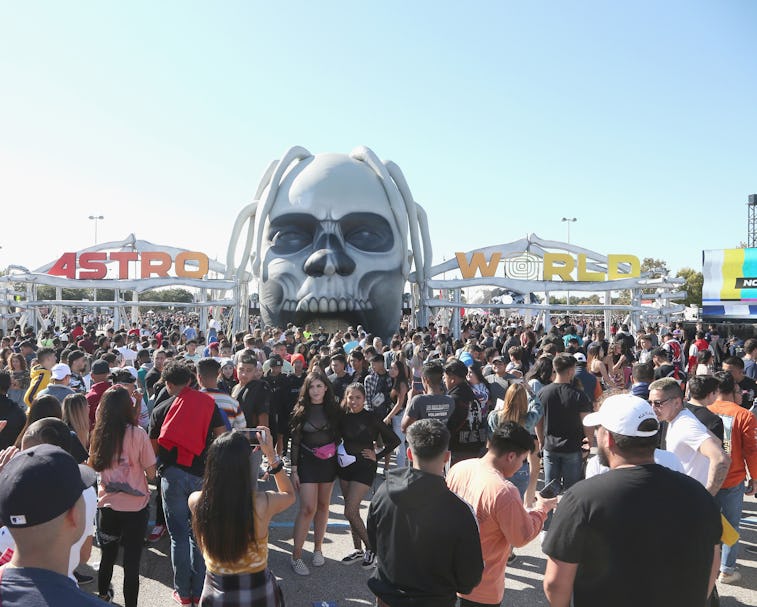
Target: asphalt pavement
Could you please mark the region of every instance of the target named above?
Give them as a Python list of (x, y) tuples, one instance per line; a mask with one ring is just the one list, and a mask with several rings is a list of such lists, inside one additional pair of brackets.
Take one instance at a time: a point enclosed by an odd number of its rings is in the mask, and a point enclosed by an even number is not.
[[(326, 563), (323, 567), (312, 567), (310, 561), (312, 554), (312, 532), (305, 545), (304, 559), (311, 571), (311, 576), (302, 577), (295, 574), (289, 564), (292, 545), (293, 521), (297, 511), (297, 504), (274, 518), (269, 534), (269, 566), (279, 580), (288, 607), (324, 607), (333, 601), (337, 607), (375, 605), (375, 599), (365, 584), (372, 571), (363, 569), (359, 562), (348, 566), (340, 563), (341, 558), (353, 550), (349, 527), (343, 515), (343, 502), (337, 483), (332, 496), (329, 524), (323, 549)], [(507, 566), (505, 595), (502, 604), (511, 607), (547, 607), (548, 603), (541, 588), (546, 561), (537, 538), (528, 545), (515, 551), (518, 556), (514, 564)], [(754, 497), (746, 497), (741, 531), (742, 543), (738, 565), (743, 577), (738, 585), (718, 585), (722, 607), (757, 606), (757, 554), (750, 554), (743, 547), (750, 546), (757, 548), (757, 502)], [(170, 542), (167, 536), (156, 543), (146, 545), (141, 564), (139, 605), (145, 607), (170, 606), (175, 604), (172, 599), (172, 573), (170, 561)], [(123, 605), (121, 566), (117, 565), (114, 574), (115, 599), (113, 604)], [(99, 551), (94, 547), (90, 563), (99, 562)], [(371, 492), (363, 503), (362, 514), (365, 519)], [(83, 588), (96, 592), (96, 582)], [(383, 477), (378, 474), (374, 487), (383, 482)], [(81, 570), (97, 575), (89, 567)], [(612, 606), (612, 600), (608, 597), (607, 605)]]

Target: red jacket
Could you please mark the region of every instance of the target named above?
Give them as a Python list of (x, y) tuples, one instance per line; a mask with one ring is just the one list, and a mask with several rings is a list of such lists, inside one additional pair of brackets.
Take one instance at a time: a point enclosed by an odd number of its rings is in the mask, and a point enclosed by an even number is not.
[(167, 413), (161, 428), (158, 440), (159, 445), (168, 450), (177, 447), (177, 464), (188, 467), (192, 465), (194, 457), (200, 455), (205, 448), (209, 426), (216, 406), (213, 397), (209, 394), (185, 387), (177, 396)]

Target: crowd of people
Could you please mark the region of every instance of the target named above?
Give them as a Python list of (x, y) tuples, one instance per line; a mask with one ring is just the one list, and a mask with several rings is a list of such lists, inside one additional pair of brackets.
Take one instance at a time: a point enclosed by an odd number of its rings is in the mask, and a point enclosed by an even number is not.
[[(504, 597), (506, 566), (518, 557), (514, 550), (539, 537), (548, 560), (543, 588), (552, 606), (606, 604), (607, 591), (628, 587), (614, 604), (695, 605), (717, 600), (714, 583), (738, 584), (737, 545), (722, 528), (738, 530), (744, 496), (754, 494), (757, 462), (754, 403), (757, 392), (757, 340), (720, 335), (715, 327), (651, 326), (632, 332), (628, 326), (578, 318), (560, 317), (547, 332), (516, 317), (477, 317), (466, 320), (457, 339), (444, 327), (411, 328), (405, 321), (387, 343), (358, 325), (329, 333), (321, 327), (255, 327), (232, 336), (215, 320), (202, 335), (195, 320), (165, 318), (118, 328), (77, 319), (39, 331), (16, 329), (0, 341), (0, 516), (8, 531), (5, 558), (15, 570), (10, 580), (0, 574), (3, 604), (22, 604), (24, 583), (64, 588), (73, 605), (92, 578), (76, 569), (88, 560), (94, 540), (101, 550), (96, 593), (105, 602), (113, 601), (112, 570), (122, 546), (124, 606), (138, 605), (140, 560), (144, 544), (169, 536), (174, 599), (179, 605), (283, 605), (284, 596), (268, 566), (268, 527), (272, 518), (298, 501), (291, 558), (292, 573), (302, 576), (325, 564), (323, 549), (334, 485), (338, 479), (354, 547), (341, 561), (372, 570), (369, 586), (380, 605), (499, 605)], [(40, 516), (11, 479), (19, 475), (28, 486), (41, 442), (46, 459), (63, 469), (64, 455), (82, 466), (78, 501), (70, 496)], [(697, 578), (677, 593), (678, 578), (635, 585), (632, 572), (651, 576), (654, 563), (671, 558), (685, 541), (688, 576)], [(35, 526), (59, 528), (61, 549), (82, 528), (64, 556), (42, 568)], [(685, 498), (693, 508), (674, 525), (654, 523), (654, 506)], [(541, 478), (564, 495), (559, 499), (536, 491)], [(156, 485), (154, 526), (149, 530), (150, 484)], [(365, 522), (359, 508), (379, 482)], [(313, 548), (306, 559), (305, 542), (313, 525)], [(257, 484), (272, 480), (276, 489), (255, 491)], [(654, 560), (641, 547), (653, 537)], [(53, 571), (40, 579), (32, 568)], [(694, 516), (703, 524), (689, 530)]]

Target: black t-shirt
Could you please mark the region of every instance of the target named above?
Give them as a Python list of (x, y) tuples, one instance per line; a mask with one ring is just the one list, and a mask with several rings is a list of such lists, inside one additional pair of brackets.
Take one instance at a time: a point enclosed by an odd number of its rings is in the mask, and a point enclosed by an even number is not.
[(545, 439), (544, 450), (565, 453), (577, 452), (581, 450), (582, 442), (585, 435), (580, 413), (589, 413), (593, 411), (592, 402), (584, 392), (570, 384), (560, 383), (553, 383), (543, 387), (537, 395), (544, 409), (544, 431)]
[(374, 449), (374, 443), (380, 434), (384, 443), (384, 449), (375, 455), (378, 460), (388, 452), (392, 452), (401, 442), (392, 429), (381, 421), (370, 411), (364, 409), (357, 413), (348, 413), (340, 417), (340, 431), (346, 452), (359, 458), (363, 449)]
[(275, 376), (270, 374), (263, 379), (267, 385), (269, 390), (269, 397), (270, 409), (277, 411), (286, 409), (288, 405), (290, 388), (289, 383), (289, 377), (282, 373)]
[(741, 381), (738, 384), (742, 391), (742, 397), (741, 406), (747, 409), (751, 409), (755, 398), (757, 395), (757, 382), (751, 378), (745, 375)]
[(344, 396), (347, 386), (353, 383), (353, 377), (349, 373), (345, 373), (341, 378), (335, 375), (330, 376), (330, 381), (331, 381), (335, 396), (338, 402), (340, 402)]
[(574, 607), (705, 607), (714, 547), (720, 540), (722, 529), (719, 509), (713, 498), (700, 483), (684, 475), (655, 464), (616, 469), (580, 482), (567, 491), (561, 500), (541, 549), (548, 555), (560, 561), (579, 564), (574, 585)]
[(77, 464), (81, 464), (87, 461), (89, 454), (86, 448), (82, 444), (77, 435), (72, 429), (71, 431), (71, 446), (70, 453), (77, 463)]
[(153, 391), (154, 386), (161, 378), (161, 372), (156, 367), (152, 367), (145, 375), (145, 383), (149, 391)]
[(239, 403), (241, 409), (245, 416), (247, 423), (247, 427), (252, 428), (257, 427), (259, 415), (264, 414), (268, 414), (270, 410), (270, 391), (268, 386), (264, 380), (254, 380), (243, 386), (237, 384), (233, 396)]
[(5, 428), (0, 433), (0, 449), (4, 449), (13, 445), (24, 426), (27, 419), (25, 414), (16, 403), (5, 395), (0, 395), (0, 420), (7, 420)]
[[(177, 448), (168, 450), (159, 445), (158, 456), (158, 467), (160, 472), (168, 466), (175, 466), (193, 475), (203, 477), (207, 452), (207, 448), (212, 442), (214, 438), (213, 432), (214, 428), (221, 427), (225, 428), (225, 424), (217, 406), (215, 406), (207, 432), (205, 448), (202, 453), (194, 458), (191, 467), (182, 466), (177, 463)], [(155, 440), (159, 438), (162, 426), (168, 412), (176, 397), (171, 397), (155, 407), (152, 411), (149, 428), (149, 438)]]

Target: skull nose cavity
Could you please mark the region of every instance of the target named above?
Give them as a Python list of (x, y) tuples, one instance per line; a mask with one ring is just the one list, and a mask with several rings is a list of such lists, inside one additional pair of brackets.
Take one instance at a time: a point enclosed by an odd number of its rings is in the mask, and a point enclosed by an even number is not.
[(304, 271), (309, 275), (318, 277), (321, 276), (332, 276), (337, 273), (342, 276), (346, 276), (352, 274), (356, 266), (355, 262), (346, 254), (339, 239), (334, 234), (324, 234), (317, 241), (315, 245), (316, 249), (306, 260), (304, 266)]

